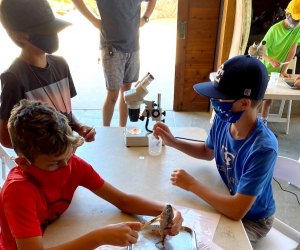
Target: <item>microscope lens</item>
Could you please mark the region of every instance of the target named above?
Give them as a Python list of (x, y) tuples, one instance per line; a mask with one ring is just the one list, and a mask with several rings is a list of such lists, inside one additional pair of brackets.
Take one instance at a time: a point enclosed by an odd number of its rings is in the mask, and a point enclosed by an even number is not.
[(140, 109), (139, 108), (137, 109), (129, 109), (131, 108), (128, 109), (129, 117), (131, 122), (137, 122), (139, 118)]

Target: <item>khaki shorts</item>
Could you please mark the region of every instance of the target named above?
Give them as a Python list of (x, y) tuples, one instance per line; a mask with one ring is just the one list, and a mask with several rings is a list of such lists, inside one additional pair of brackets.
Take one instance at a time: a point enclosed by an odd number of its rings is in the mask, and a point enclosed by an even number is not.
[(274, 219), (274, 215), (272, 215), (268, 217), (257, 221), (252, 221), (246, 218), (242, 219), (242, 222), (246, 231), (248, 237), (252, 245), (252, 246), (261, 238), (265, 237), (272, 227)]
[(119, 51), (112, 47), (110, 48), (105, 48), (101, 49), (101, 58), (107, 90), (119, 90), (122, 84), (127, 85), (125, 84), (130, 84), (138, 81), (140, 65), (139, 51), (134, 52), (126, 53)]

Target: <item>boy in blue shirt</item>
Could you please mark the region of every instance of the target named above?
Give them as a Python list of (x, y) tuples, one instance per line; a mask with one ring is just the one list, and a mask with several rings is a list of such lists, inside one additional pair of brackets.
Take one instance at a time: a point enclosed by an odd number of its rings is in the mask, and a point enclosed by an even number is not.
[(173, 147), (196, 158), (208, 160), (215, 160), (218, 171), (229, 191), (228, 195), (221, 194), (197, 180), (182, 169), (175, 170), (171, 176), (172, 184), (194, 193), (212, 206), (221, 213), (235, 220), (242, 220), (248, 236), (252, 244), (268, 233), (271, 228), (274, 219), (275, 207), (271, 182), (278, 152), (278, 144), (274, 135), (257, 116), (257, 110), (264, 96), (268, 81), (268, 75), (265, 66), (257, 59), (247, 56), (236, 56), (223, 64), (218, 71), (214, 82), (198, 83), (193, 87), (197, 93), (211, 98), (211, 103), (216, 113), (213, 124), (205, 143), (189, 143), (175, 138), (165, 124), (157, 123), (154, 127), (154, 134), (161, 137), (166, 145)]

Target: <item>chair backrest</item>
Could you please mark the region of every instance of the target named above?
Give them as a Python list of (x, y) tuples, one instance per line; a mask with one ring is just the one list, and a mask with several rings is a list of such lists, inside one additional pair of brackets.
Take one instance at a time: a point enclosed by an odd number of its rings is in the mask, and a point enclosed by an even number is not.
[(300, 189), (300, 162), (293, 159), (281, 156), (278, 156), (275, 168), (273, 177), (276, 178), (289, 182)]
[(6, 172), (10, 169), (17, 165), (16, 164), (9, 153), (8, 153), (6, 149), (0, 145), (0, 154), (1, 166), (1, 170), (0, 177), (1, 175), (0, 181), (1, 179), (0, 184), (4, 179), (5, 181), (6, 176)]
[(287, 69), (288, 74), (290, 70), (291, 74), (295, 74), (296, 72), (297, 59), (296, 55), (289, 63)]

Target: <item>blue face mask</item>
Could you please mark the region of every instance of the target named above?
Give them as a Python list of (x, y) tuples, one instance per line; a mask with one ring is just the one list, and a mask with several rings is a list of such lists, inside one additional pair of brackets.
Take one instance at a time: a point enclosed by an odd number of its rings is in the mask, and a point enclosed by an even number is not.
[(233, 112), (232, 109), (233, 103), (236, 101), (232, 102), (222, 102), (215, 99), (211, 99), (211, 103), (217, 116), (222, 120), (226, 122), (232, 123), (236, 123), (240, 118), (244, 111), (237, 112)]

